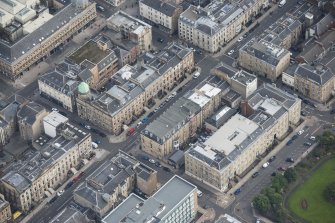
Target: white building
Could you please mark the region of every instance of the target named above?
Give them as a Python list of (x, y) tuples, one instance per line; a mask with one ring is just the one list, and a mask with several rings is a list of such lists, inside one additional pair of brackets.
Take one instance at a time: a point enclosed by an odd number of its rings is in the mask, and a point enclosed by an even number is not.
[(102, 221), (102, 223), (123, 223), (146, 222), (152, 222), (169, 223), (178, 222), (190, 223), (196, 216), (198, 206), (197, 197), (197, 187), (180, 177), (175, 175), (153, 195), (146, 200), (143, 199), (134, 194), (132, 194), (118, 206), (107, 215)]
[(47, 135), (53, 138), (56, 137), (57, 131), (57, 129), (63, 125), (64, 124), (68, 122), (68, 118), (62, 115), (55, 111), (53, 111), (48, 115), (43, 118), (43, 125), (46, 136)]

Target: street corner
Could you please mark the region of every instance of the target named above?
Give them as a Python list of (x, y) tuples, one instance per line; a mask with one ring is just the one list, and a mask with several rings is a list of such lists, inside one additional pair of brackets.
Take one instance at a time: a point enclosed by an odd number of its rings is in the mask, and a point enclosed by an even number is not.
[(216, 202), (217, 205), (225, 209), (226, 208), (230, 206), (235, 199), (235, 196), (227, 194), (220, 194), (222, 195), (217, 195)]
[(195, 222), (197, 223), (201, 223), (209, 221), (211, 222), (214, 221), (216, 214), (215, 215), (215, 210), (212, 208), (207, 209), (203, 209), (199, 208), (198, 212), (202, 214), (200, 218)]
[(118, 136), (114, 135), (109, 135), (108, 138), (109, 143), (120, 143), (126, 141), (127, 137), (125, 132), (124, 132), (119, 135)]

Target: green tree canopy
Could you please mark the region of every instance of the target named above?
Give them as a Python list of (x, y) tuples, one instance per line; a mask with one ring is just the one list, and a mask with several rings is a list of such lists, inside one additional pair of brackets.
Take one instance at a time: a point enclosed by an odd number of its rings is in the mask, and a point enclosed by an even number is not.
[(289, 168), (284, 172), (284, 176), (288, 182), (289, 183), (295, 182), (297, 178), (297, 174), (295, 170), (293, 168)]
[(259, 194), (261, 195), (257, 195), (253, 200), (253, 204), (256, 210), (257, 209), (260, 213), (265, 214), (270, 210), (270, 202), (268, 198), (268, 197), (263, 194)]
[(276, 176), (272, 178), (272, 183), (271, 187), (274, 188), (277, 193), (279, 193), (286, 187), (288, 183), (286, 179), (283, 175), (279, 174), (276, 175)]
[(328, 131), (325, 131), (322, 135), (318, 137), (319, 139), (320, 144), (327, 149), (334, 149), (335, 145), (335, 136), (332, 132)]

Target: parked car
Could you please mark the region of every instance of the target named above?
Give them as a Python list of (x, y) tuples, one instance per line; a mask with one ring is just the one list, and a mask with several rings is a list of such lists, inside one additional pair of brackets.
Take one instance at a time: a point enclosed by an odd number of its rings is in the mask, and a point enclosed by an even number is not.
[(108, 136), (102, 132), (98, 132), (99, 136), (104, 137)]
[(67, 113), (63, 112), (64, 111), (59, 111), (59, 115), (60, 114), (66, 117), (67, 117)]
[(235, 190), (234, 195), (237, 195), (241, 193), (241, 188), (237, 188), (239, 189)]
[(235, 51), (233, 49), (229, 51), (228, 54), (229, 56), (233, 54)]
[(150, 112), (148, 115), (148, 117), (150, 117), (154, 115), (154, 112)]
[(92, 142), (94, 142), (99, 145), (100, 143), (101, 145), (101, 140), (100, 139), (96, 139)]
[(80, 172), (81, 173), (77, 176), (81, 177), (85, 175), (85, 172), (84, 171)]
[(202, 197), (203, 194), (201, 190), (200, 192), (199, 188), (197, 191), (197, 195), (198, 197)]
[(66, 189), (70, 188), (73, 184), (73, 182), (71, 180), (65, 187), (64, 189), (66, 190)]
[(56, 108), (52, 108), (52, 111), (58, 112), (59, 110)]
[(269, 162), (267, 162), (263, 164), (262, 167), (265, 168), (269, 166)]
[(290, 162), (293, 163), (294, 161), (294, 159), (290, 157), (286, 159), (286, 162)]
[(304, 142), (304, 144), (303, 145), (307, 147), (309, 147), (313, 144), (310, 142)]
[(286, 171), (286, 168), (284, 167), (280, 167), (279, 166), (278, 171)]
[(85, 125), (85, 128), (89, 130), (91, 129), (91, 126), (87, 125)]
[(292, 144), (293, 142), (293, 140), (289, 140), (286, 144), (288, 146)]
[(158, 161), (154, 163), (156, 164), (155, 165), (158, 167), (162, 167), (161, 163)]
[(181, 87), (179, 88), (178, 88), (176, 92), (179, 93), (184, 89)]
[(277, 174), (278, 173), (274, 172), (270, 175), (272, 176), (276, 176)]
[(144, 155), (142, 157), (143, 160), (149, 160), (150, 158), (148, 156)]
[(243, 38), (242, 36), (240, 37), (239, 38), (237, 41), (240, 42), (244, 39)]
[(149, 121), (148, 117), (144, 117), (142, 120), (142, 123), (145, 124)]
[(154, 109), (154, 113), (155, 113), (160, 109), (158, 107)]
[(50, 204), (57, 200), (58, 196), (56, 196), (52, 198), (48, 203)]
[(298, 138), (298, 135), (294, 135), (291, 140), (294, 140)]
[(166, 167), (163, 166), (163, 170), (167, 172), (172, 172), (170, 168)]
[(157, 38), (157, 41), (161, 43), (163, 43), (165, 41), (161, 38)]
[(64, 193), (64, 190), (61, 190), (57, 192), (57, 196), (59, 197), (60, 196)]
[(302, 128), (298, 133), (298, 135), (302, 135), (304, 132), (304, 130)]
[(135, 128), (129, 128), (127, 132), (127, 136), (129, 136), (133, 134), (134, 134), (135, 130)]
[(252, 178), (254, 178), (258, 176), (259, 174), (259, 172), (255, 172), (252, 176)]
[(155, 160), (153, 159), (149, 159), (149, 162), (153, 164), (155, 164)]
[(272, 156), (269, 160), (269, 162), (273, 162), (276, 158), (276, 156)]
[(316, 139), (316, 137), (314, 136), (310, 136), (310, 140), (315, 141)]

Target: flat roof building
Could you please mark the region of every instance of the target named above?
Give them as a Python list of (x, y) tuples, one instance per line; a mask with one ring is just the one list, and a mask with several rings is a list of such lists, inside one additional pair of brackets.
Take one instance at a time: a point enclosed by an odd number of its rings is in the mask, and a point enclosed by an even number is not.
[(197, 212), (197, 187), (180, 177), (175, 175), (153, 195), (149, 199), (145, 200), (133, 194), (132, 194), (117, 207), (108, 214), (102, 221), (104, 223), (124, 223), (147, 222), (185, 222), (189, 223), (194, 219)]

